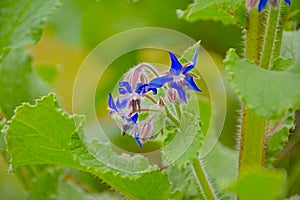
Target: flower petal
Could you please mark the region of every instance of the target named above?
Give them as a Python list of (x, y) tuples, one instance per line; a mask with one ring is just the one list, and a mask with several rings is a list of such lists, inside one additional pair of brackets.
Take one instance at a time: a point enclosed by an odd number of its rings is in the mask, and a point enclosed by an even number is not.
[(182, 68), (182, 66), (180, 62), (179, 62), (177, 58), (173, 53), (169, 51), (169, 53), (171, 60), (171, 67), (169, 71), (171, 73), (175, 75), (179, 75)]
[(128, 98), (123, 98), (120, 103), (119, 97), (116, 102), (116, 108), (119, 110), (121, 110), (127, 106), (130, 99)]
[(260, 0), (258, 8), (258, 11), (261, 12), (264, 10), (268, 2), (268, 0)]
[(148, 85), (149, 89), (158, 88), (162, 87), (165, 84), (173, 80), (173, 77), (170, 75), (166, 75), (161, 77), (155, 78), (154, 79), (150, 81)]
[(194, 81), (192, 76), (188, 75), (186, 75), (185, 80), (185, 82), (187, 86), (188, 87), (193, 90), (196, 91), (200, 92), (203, 91), (199, 89)]
[(138, 119), (138, 113), (135, 113), (134, 115), (130, 117), (132, 121), (136, 124), (136, 123)]
[(126, 89), (123, 87), (119, 87), (121, 88), (118, 88), (120, 94), (124, 95), (128, 93)]
[(177, 83), (173, 82), (171, 82), (170, 87), (171, 87), (177, 90), (179, 96), (181, 100), (185, 103), (187, 103), (186, 96), (185, 92), (182, 87), (180, 87)]
[(195, 66), (198, 58), (199, 50), (197, 47), (192, 61), (193, 66), (194, 65)]
[(147, 84), (143, 83), (137, 83), (136, 86), (135, 93), (139, 94), (143, 94), (146, 93), (146, 88)]
[(112, 111), (110, 114), (113, 112), (117, 112), (118, 111), (113, 99), (112, 95), (109, 93), (109, 97), (108, 102), (109, 107)]
[(130, 85), (127, 81), (121, 81), (123, 82), (119, 82), (119, 86), (122, 88), (125, 88), (126, 89), (128, 93), (132, 93), (132, 89)]
[(134, 133), (135, 139), (137, 143), (139, 146), (139, 148), (142, 148), (142, 143), (141, 142), (138, 134)]
[(284, 2), (290, 6), (291, 5), (291, 1), (289, 0), (284, 0)]
[(188, 66), (184, 68), (183, 72), (181, 73), (184, 74), (185, 74), (194, 68), (196, 64), (198, 56), (199, 51), (198, 47), (195, 52), (194, 58), (193, 59), (191, 65)]

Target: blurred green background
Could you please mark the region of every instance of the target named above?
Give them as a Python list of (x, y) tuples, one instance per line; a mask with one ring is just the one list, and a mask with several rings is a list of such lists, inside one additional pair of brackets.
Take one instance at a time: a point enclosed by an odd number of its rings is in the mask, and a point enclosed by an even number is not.
[[(56, 77), (53, 81), (53, 85), (64, 107), (70, 112), (72, 112), (72, 92), (74, 80), (78, 69), (89, 52), (102, 41), (117, 33), (134, 28), (149, 27), (160, 27), (172, 29), (185, 34), (196, 40), (202, 40), (201, 44), (208, 52), (218, 66), (221, 72), (223, 72), (222, 61), (227, 49), (232, 48), (237, 48), (240, 52), (243, 44), (242, 35), (242, 30), (234, 26), (225, 26), (218, 22), (210, 21), (199, 21), (191, 23), (177, 17), (176, 10), (178, 9), (185, 10), (192, 0), (95, 0), (65, 0), (62, 6), (47, 22), (41, 41), (37, 44), (29, 48), (33, 55), (36, 68), (47, 65), (51, 66), (55, 64), (58, 70), (53, 72)], [(289, 196), (296, 193), (300, 193), (300, 170), (299, 147), (300, 131), (296, 129), (291, 138), (291, 142), (280, 156), (277, 163), (277, 167), (285, 167), (288, 171), (288, 178)], [(235, 142), (239, 105), (238, 101), (231, 88), (226, 83), (227, 95), (227, 113), (226, 122), (220, 139), (222, 143), (231, 148), (236, 148)], [(12, 174), (7, 174), (8, 166), (1, 160), (0, 173), (0, 199), (21, 199), (24, 195), (23, 190)], [(97, 95), (96, 106), (104, 109), (99, 110), (98, 117), (104, 117), (107, 115), (106, 107), (107, 97), (107, 93), (112, 90), (120, 76), (115, 74), (120, 72), (109, 70), (105, 85), (107, 90)], [(121, 70), (123, 74), (127, 68), (141, 62), (141, 54), (146, 54), (144, 52), (134, 51), (121, 57), (113, 63), (111, 69), (116, 69)], [(157, 62), (169, 63), (168, 55), (162, 56), (160, 52), (148, 50), (146, 53), (151, 55), (158, 56)], [(95, 186), (99, 191), (106, 187), (102, 185), (100, 189)], [(205, 61), (200, 64), (205, 68)], [(90, 177), (89, 181), (97, 181)], [(203, 95), (209, 96), (208, 92)]]

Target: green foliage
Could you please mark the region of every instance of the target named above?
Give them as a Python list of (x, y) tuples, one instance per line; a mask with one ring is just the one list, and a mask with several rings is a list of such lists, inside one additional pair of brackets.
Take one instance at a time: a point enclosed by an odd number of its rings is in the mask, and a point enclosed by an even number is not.
[(61, 0), (41, 1), (34, 1), (26, 0), (22, 1), (16, 0), (3, 0), (0, 4), (0, 25), (1, 29), (0, 36), (0, 64), (3, 56), (7, 54), (9, 50), (35, 43), (40, 39), (44, 25), (44, 24), (47, 19), (53, 12), (56, 9), (61, 5)]
[(197, 0), (193, 2), (195, 3), (190, 4), (186, 10), (185, 11), (179, 10), (177, 12), (178, 16), (185, 19), (189, 21), (204, 20), (210, 20), (219, 21), (223, 23), (224, 25), (228, 25), (233, 24), (243, 26), (245, 25), (245, 9), (242, 5), (244, 4), (244, 2), (240, 0), (234, 0), (230, 1), (222, 0), (213, 0), (205, 1)]
[(9, 119), (13, 114), (14, 108), (23, 102), (33, 102), (34, 99), (39, 97), (48, 93), (50, 89), (48, 85), (41, 80), (32, 68), (31, 63), (32, 59), (24, 50), (20, 49), (14, 49), (6, 56), (0, 65), (0, 77), (1, 75), (0, 84), (0, 107), (3, 113)]
[(287, 68), (287, 71), (293, 71), (299, 73), (300, 73), (300, 30), (296, 30), (298, 31), (290, 32), (285, 32), (283, 33), (282, 44), (281, 55), (286, 58), (290, 58), (294, 60), (294, 63), (289, 66), (291, 67)]
[[(153, 199), (153, 197), (157, 199), (165, 199), (170, 194), (170, 184), (166, 172), (161, 172), (156, 167), (143, 171), (143, 173), (135, 173), (124, 171), (116, 171), (102, 163), (93, 156), (94, 152), (90, 154), (91, 147), (86, 148), (86, 139), (79, 137), (83, 135), (82, 128), (84, 117), (77, 115), (69, 115), (61, 108), (55, 99), (55, 95), (51, 94), (36, 101), (36, 105), (30, 105), (26, 103), (17, 108), (14, 116), (5, 129), (6, 138), (8, 149), (12, 157), (11, 161), (13, 168), (31, 164), (49, 164), (72, 167), (81, 170), (89, 172), (99, 177), (116, 189), (132, 199)], [(116, 161), (112, 162), (117, 165), (120, 164), (119, 169), (125, 166), (129, 168), (134, 165), (133, 161), (139, 161), (140, 157), (131, 159), (123, 159), (123, 163)], [(99, 143), (92, 146), (103, 149), (108, 154), (104, 158), (110, 157), (120, 159), (112, 152), (104, 149), (108, 147), (99, 147)], [(47, 123), (39, 123), (41, 119), (47, 120)], [(145, 165), (138, 165), (137, 170)]]
[[(28, 193), (27, 200), (33, 200), (42, 198), (45, 199), (58, 199), (57, 196), (58, 184), (60, 180), (60, 176), (63, 171), (62, 169), (56, 168), (48, 168), (35, 177), (32, 177), (32, 185), (31, 189)], [(44, 189), (47, 188), (47, 190)]]
[(179, 167), (184, 167), (197, 157), (199, 155), (199, 151), (202, 145), (204, 138), (204, 134), (201, 130), (201, 126), (199, 117), (191, 112), (193, 111), (183, 110), (180, 125), (180, 127), (167, 127), (164, 131), (168, 136), (164, 142), (164, 147), (162, 152), (164, 157), (170, 162)]
[(286, 175), (284, 171), (272, 170), (257, 169), (253, 168), (254, 169), (248, 169), (247, 173), (242, 175), (239, 179), (230, 189), (237, 192), (240, 198), (246, 200), (267, 200), (282, 199), (285, 192), (285, 181)]
[(294, 112), (289, 111), (282, 119), (278, 120), (272, 121), (270, 125), (269, 131), (271, 135), (268, 140), (267, 144), (268, 150), (267, 154), (268, 158), (268, 161), (270, 165), (274, 162), (276, 154), (283, 149), (283, 148), (287, 142), (288, 142), (291, 130), (295, 129), (294, 118)]
[(295, 109), (300, 107), (300, 91), (294, 87), (300, 84), (300, 74), (284, 71), (277, 72), (275, 71), (269, 71), (258, 67), (250, 61), (242, 60), (236, 55), (235, 50), (232, 49), (227, 52), (227, 56), (224, 63), (229, 76), (229, 79), (235, 91), (246, 106), (255, 110), (256, 114), (271, 119), (275, 119), (280, 117), (290, 109)]

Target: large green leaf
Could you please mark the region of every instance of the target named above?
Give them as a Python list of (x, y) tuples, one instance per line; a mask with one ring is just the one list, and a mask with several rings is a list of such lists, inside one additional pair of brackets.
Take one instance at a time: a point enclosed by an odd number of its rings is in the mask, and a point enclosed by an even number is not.
[(0, 109), (4, 113), (8, 119), (13, 115), (13, 111), (15, 107), (19, 105), (23, 102), (33, 102), (34, 99), (46, 94), (50, 91), (48, 84), (42, 81), (32, 68), (31, 64), (32, 58), (22, 49), (14, 49), (8, 54), (0, 65)]
[(244, 2), (240, 0), (234, 0), (230, 1), (222, 0), (209, 0), (205, 1), (199, 0), (195, 0), (194, 3), (190, 4), (186, 10), (185, 11), (179, 10), (177, 12), (179, 16), (180, 17), (185, 19), (189, 21), (204, 20), (210, 20), (219, 21), (226, 25), (233, 24), (244, 26), (245, 24), (245, 9)]
[(15, 48), (35, 43), (40, 39), (45, 22), (48, 17), (52, 14), (55, 9), (61, 5), (61, 0), (40, 1), (24, 0), (2, 0), (0, 3), (0, 25), (1, 29), (0, 34), (0, 61), (2, 60), (2, 56), (6, 54), (9, 49)]
[[(162, 172), (156, 167), (148, 168), (141, 173), (133, 172), (141, 169), (144, 165), (134, 167), (133, 162), (143, 163), (143, 159), (140, 156), (121, 160), (125, 163), (121, 164), (117, 161), (111, 162), (121, 170), (113, 169), (104, 162), (101, 162), (96, 158), (88, 150), (97, 147), (100, 143), (95, 144), (88, 148), (83, 144), (88, 144), (82, 136), (82, 128), (84, 117), (76, 115), (70, 115), (61, 108), (55, 99), (55, 95), (51, 94), (36, 101), (36, 105), (31, 105), (25, 103), (17, 108), (12, 119), (5, 128), (6, 138), (8, 149), (12, 157), (11, 161), (13, 168), (33, 164), (49, 164), (66, 166), (89, 172), (99, 177), (120, 192), (132, 199), (166, 199), (170, 193), (170, 185), (166, 171)], [(104, 157), (121, 159), (110, 150), (109, 152), (105, 146), (100, 148), (104, 151), (99, 153), (109, 154)], [(133, 166), (133, 171), (124, 171), (124, 166)]]
[(275, 119), (282, 116), (290, 109), (296, 109), (300, 107), (300, 90), (296, 86), (300, 85), (300, 74), (286, 71), (270, 71), (260, 68), (250, 61), (240, 59), (234, 50), (231, 49), (227, 52), (227, 56), (224, 62), (231, 83), (235, 91), (246, 106), (254, 110), (259, 115), (271, 119)]

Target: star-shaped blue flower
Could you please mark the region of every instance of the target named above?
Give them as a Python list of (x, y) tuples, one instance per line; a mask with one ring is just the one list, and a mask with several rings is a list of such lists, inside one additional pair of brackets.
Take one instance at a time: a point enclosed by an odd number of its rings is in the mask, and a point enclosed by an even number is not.
[(169, 83), (169, 86), (177, 91), (180, 98), (184, 103), (187, 103), (186, 94), (186, 88), (192, 89), (192, 90), (200, 92), (203, 91), (199, 89), (194, 81), (193, 76), (189, 73), (195, 66), (198, 56), (198, 48), (197, 48), (193, 59), (192, 62), (187, 63), (183, 66), (172, 52), (169, 52), (169, 53), (171, 60), (171, 66), (169, 72), (167, 72), (167, 75), (161, 77), (155, 78), (149, 82), (148, 87), (148, 91), (152, 90), (155, 94), (157, 90), (156, 89), (161, 87), (167, 83)]
[[(258, 11), (261, 12), (266, 8), (268, 1), (270, 1), (270, 4), (275, 8), (277, 8), (279, 3), (279, 1), (277, 0), (260, 0), (259, 3), (258, 7)], [(250, 8), (254, 7), (257, 1), (258, 0), (248, 0), (247, 2), (249, 3), (247, 4)], [(291, 1), (289, 0), (284, 0), (285, 3), (289, 5), (291, 4)]]

